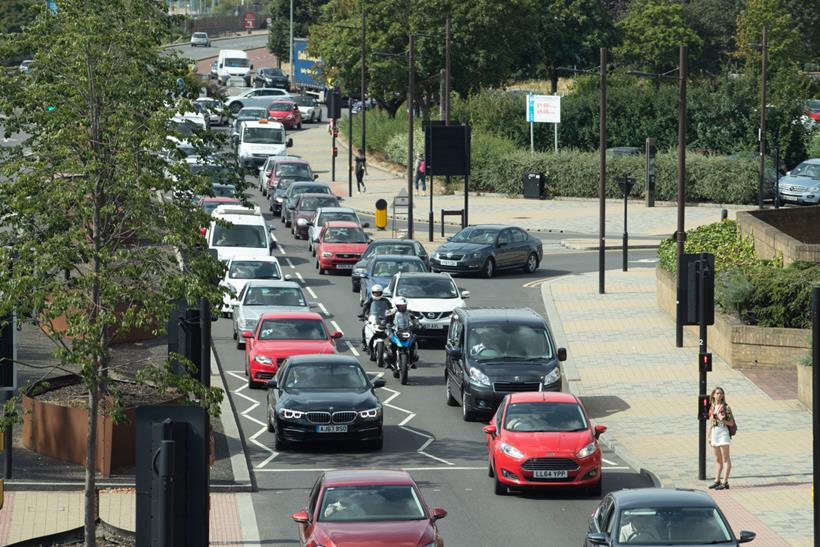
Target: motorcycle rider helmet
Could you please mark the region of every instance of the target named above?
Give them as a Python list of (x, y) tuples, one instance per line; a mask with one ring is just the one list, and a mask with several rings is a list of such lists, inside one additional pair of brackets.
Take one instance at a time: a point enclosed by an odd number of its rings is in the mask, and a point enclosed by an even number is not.
[(377, 284), (376, 284), (372, 287), (371, 291), (371, 295), (373, 300), (378, 300), (382, 298), (383, 296), (383, 289), (381, 285)]
[(402, 297), (399, 297), (395, 299), (394, 304), (396, 308), (398, 311), (403, 313), (407, 311), (407, 304), (406, 299)]

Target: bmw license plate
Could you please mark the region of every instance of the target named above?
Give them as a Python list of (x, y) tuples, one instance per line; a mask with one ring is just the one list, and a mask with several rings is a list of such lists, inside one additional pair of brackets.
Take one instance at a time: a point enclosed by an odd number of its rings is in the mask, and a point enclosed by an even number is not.
[(348, 430), (348, 425), (316, 425), (316, 433), (346, 433)]
[(336, 267), (338, 269), (353, 269), (354, 264), (337, 264)]
[(446, 266), (457, 266), (458, 262), (459, 261), (451, 260), (447, 260), (441, 259), (440, 261), (441, 265)]
[(555, 478), (567, 478), (569, 473), (565, 470), (534, 470), (533, 473), (534, 478), (540, 478), (544, 479)]

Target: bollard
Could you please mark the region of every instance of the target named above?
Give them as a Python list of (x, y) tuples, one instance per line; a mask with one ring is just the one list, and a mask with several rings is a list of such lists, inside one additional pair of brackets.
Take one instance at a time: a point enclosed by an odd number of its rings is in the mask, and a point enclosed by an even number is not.
[(721, 212), (721, 221), (726, 220), (727, 220), (728, 216), (728, 210), (726, 209), (722, 209)]
[(376, 209), (375, 218), (375, 226), (380, 230), (385, 230), (387, 223), (387, 202), (383, 199), (378, 199), (375, 204)]

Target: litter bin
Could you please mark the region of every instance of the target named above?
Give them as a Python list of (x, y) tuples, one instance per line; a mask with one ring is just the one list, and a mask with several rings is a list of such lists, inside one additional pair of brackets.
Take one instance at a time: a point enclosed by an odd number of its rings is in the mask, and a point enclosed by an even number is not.
[(375, 226), (380, 230), (385, 230), (387, 223), (387, 203), (385, 199), (378, 199), (375, 205), (376, 209), (375, 218)]
[(523, 176), (523, 197), (527, 199), (544, 199), (545, 191), (544, 193), (545, 177), (543, 173), (531, 172), (525, 172)]

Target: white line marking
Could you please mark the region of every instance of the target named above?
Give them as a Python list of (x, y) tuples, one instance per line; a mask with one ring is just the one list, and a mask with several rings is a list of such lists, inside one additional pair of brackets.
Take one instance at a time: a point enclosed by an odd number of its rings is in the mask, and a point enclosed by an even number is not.
[(602, 458), (602, 462), (607, 464), (610, 465), (617, 465), (617, 462), (610, 461), (604, 458)]
[(349, 340), (347, 340), (345, 341), (352, 354), (357, 357), (360, 355), (353, 345)]
[(277, 246), (281, 254), (284, 255), (286, 254), (285, 248), (279, 244), (277, 244)]
[(301, 283), (305, 283), (303, 276), (298, 272), (295, 273), (295, 274), (297, 278), (298, 278)]
[[(486, 465), (483, 466), (452, 466), (408, 467), (402, 467), (398, 469), (406, 471), (475, 471), (479, 470), (486, 471), (487, 467)], [(336, 470), (338, 468), (267, 468), (256, 470), (259, 472), (286, 473), (311, 472), (311, 473), (322, 472), (327, 472)]]
[(257, 401), (241, 392), (248, 387), (243, 374), (235, 371), (226, 371), (229, 375), (243, 382), (242, 386), (230, 392), (252, 403), (250, 407), (241, 412), (240, 415), (252, 422), (262, 427), (247, 439), (269, 454), (269, 456), (261, 463), (255, 466), (255, 469), (259, 469), (260, 467), (265, 465), (277, 457), (279, 453), (273, 450), (268, 446), (257, 440), (257, 437), (267, 432), (267, 424), (247, 414), (255, 409), (261, 404)]
[(330, 314), (326, 307), (320, 302), (317, 303), (317, 304), (325, 316), (329, 317), (331, 315)]
[(627, 466), (605, 466), (601, 469), (608, 470), (622, 470), (631, 469)]
[[(285, 258), (285, 260), (288, 265), (291, 269), (295, 269), (295, 267), (290, 258)], [(298, 273), (297, 274), (298, 276)]]
[(311, 287), (305, 287), (307, 291), (311, 296), (311, 297), (315, 299), (318, 298), (318, 297)]
[(391, 401), (400, 395), (400, 392), (386, 387), (382, 389), (393, 394), (382, 402), (383, 405), (407, 414), (408, 416), (399, 423), (398, 427), (415, 435), (425, 438), (425, 442), (416, 452), (426, 456), (449, 466), (453, 466), (453, 463), (425, 452), (425, 450), (435, 439), (435, 438), (409, 427), (405, 425), (417, 415), (413, 412), (398, 406), (392, 404)]
[(341, 329), (337, 322), (335, 320), (331, 320), (331, 323), (335, 330), (340, 331), (341, 331)]

